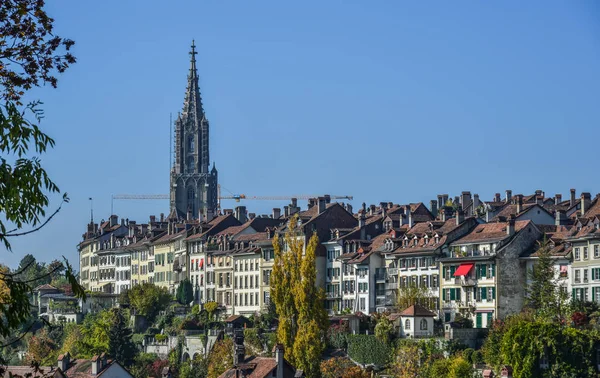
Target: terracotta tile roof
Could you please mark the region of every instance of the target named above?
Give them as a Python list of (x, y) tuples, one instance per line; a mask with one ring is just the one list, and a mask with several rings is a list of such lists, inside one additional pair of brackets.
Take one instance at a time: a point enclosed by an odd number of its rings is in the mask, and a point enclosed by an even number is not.
[(39, 372), (35, 373), (33, 368), (30, 366), (5, 366), (4, 373), (1, 377), (3, 378), (14, 377), (23, 377), (56, 378), (65, 376), (55, 367), (41, 366), (39, 368), (43, 373)]
[(534, 204), (522, 204), (521, 212), (517, 214), (517, 205), (515, 204), (508, 204), (493, 217), (490, 222), (495, 222), (502, 217), (507, 218), (511, 215), (513, 215), (517, 216), (522, 214), (529, 210), (532, 207), (536, 205)]
[(418, 304), (416, 304), (409, 307), (400, 313), (401, 316), (410, 316), (415, 317), (413, 316), (430, 317), (434, 317), (437, 315), (424, 307)]
[(234, 241), (250, 241), (269, 240), (267, 235), (266, 232), (257, 232), (257, 233), (238, 235), (233, 238)]
[[(243, 377), (252, 378), (264, 378), (272, 376), (272, 371), (277, 367), (277, 363), (275, 358), (262, 357), (249, 357), (243, 362), (245, 363), (239, 365), (239, 369), (243, 370), (247, 373)], [(228, 370), (219, 376), (219, 378), (234, 378), (238, 377), (235, 367)]]
[(188, 231), (185, 229), (182, 230), (176, 233), (171, 234), (165, 233), (163, 236), (156, 240), (155, 241), (157, 244), (169, 242), (170, 240), (174, 239), (179, 236), (183, 235)]
[(600, 199), (599, 201), (597, 197), (593, 199), (589, 208), (587, 211), (585, 211), (584, 217), (590, 219), (590, 218), (594, 218), (596, 216), (600, 216)]
[(214, 236), (231, 235), (235, 235), (247, 228), (249, 226), (246, 222), (245, 224), (237, 226), (232, 226), (225, 229), (215, 234)]
[[(508, 238), (507, 229), (507, 222), (500, 222), (496, 223), (492, 223), (480, 224), (468, 234), (452, 243), (453, 245), (482, 242), (489, 242), (500, 241)], [(515, 221), (515, 232), (518, 232), (529, 224), (531, 221), (528, 220), (524, 221)]]

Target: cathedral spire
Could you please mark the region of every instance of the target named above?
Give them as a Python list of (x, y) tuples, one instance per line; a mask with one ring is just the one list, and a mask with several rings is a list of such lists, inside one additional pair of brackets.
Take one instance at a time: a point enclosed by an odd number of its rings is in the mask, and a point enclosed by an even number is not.
[(196, 63), (196, 54), (197, 56), (195, 42), (193, 39), (190, 53), (190, 70), (188, 76), (188, 80), (183, 110), (184, 116), (184, 120), (188, 117), (199, 124), (204, 117), (203, 105), (199, 87)]

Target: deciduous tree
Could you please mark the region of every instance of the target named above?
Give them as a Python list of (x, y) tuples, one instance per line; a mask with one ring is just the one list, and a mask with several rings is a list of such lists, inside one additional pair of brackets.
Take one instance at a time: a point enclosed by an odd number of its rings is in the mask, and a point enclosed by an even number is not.
[(278, 341), (283, 344), (286, 358), (296, 367), (303, 370), (308, 377), (317, 377), (320, 373), (318, 362), (325, 347), (325, 336), (328, 326), (327, 314), (324, 307), (325, 293), (316, 284), (316, 250), (319, 243), (317, 235), (313, 234), (304, 249), (305, 237), (297, 231), (297, 216), (290, 219), (283, 241), (277, 235), (273, 241), (275, 252), (275, 258), (271, 282), (271, 292), (279, 319), (278, 336)]
[(208, 359), (208, 378), (217, 378), (224, 372), (233, 366), (233, 340), (230, 338), (228, 338), (223, 340), (217, 341), (210, 352)]
[(136, 313), (146, 317), (148, 321), (152, 322), (158, 313), (166, 308), (171, 301), (172, 298), (167, 289), (150, 283), (145, 283), (133, 286), (128, 292), (130, 304)]

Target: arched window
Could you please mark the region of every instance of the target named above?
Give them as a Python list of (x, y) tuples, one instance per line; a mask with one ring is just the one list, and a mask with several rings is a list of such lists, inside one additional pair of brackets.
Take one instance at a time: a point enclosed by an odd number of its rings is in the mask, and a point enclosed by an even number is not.
[(410, 320), (411, 319), (406, 319), (405, 324), (405, 330), (409, 330), (411, 329)]
[(193, 156), (189, 156), (187, 159), (187, 162), (186, 169), (188, 173), (193, 173), (195, 169), (195, 165), (194, 158)]
[(195, 146), (194, 139), (193, 135), (189, 135), (187, 140), (188, 142), (188, 153), (193, 153), (194, 151)]
[(187, 196), (187, 200), (188, 206), (193, 215), (194, 214), (195, 214), (196, 209), (195, 208), (195, 191), (193, 187), (189, 187), (188, 189)]
[(427, 320), (425, 319), (421, 319), (420, 324), (420, 329), (423, 330), (427, 330), (428, 328)]

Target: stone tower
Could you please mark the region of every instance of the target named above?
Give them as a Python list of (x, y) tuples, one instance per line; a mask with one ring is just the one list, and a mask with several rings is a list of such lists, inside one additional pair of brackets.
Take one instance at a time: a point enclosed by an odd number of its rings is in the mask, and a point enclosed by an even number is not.
[(175, 122), (175, 158), (170, 177), (170, 217), (211, 219), (216, 213), (218, 204), (218, 174), (214, 164), (209, 172), (209, 124), (203, 108), (198, 81), (195, 45), (193, 41), (190, 52), (191, 60), (183, 108)]

